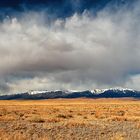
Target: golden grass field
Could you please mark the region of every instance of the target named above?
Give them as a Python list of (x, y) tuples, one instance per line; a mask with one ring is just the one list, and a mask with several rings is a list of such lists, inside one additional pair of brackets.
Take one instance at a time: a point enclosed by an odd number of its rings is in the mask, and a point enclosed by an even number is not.
[(140, 140), (140, 100), (130, 99), (53, 99), (51, 100), (26, 101), (24, 100), (4, 101), (0, 101), (0, 140)]

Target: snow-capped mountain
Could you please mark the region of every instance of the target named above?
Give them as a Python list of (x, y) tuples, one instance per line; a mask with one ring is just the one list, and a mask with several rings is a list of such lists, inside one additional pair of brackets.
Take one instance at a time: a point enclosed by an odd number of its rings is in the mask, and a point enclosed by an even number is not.
[(95, 89), (91, 92), (98, 94), (99, 94), (103, 93), (107, 91), (120, 92), (126, 93), (128, 91), (135, 92), (135, 90), (127, 88), (116, 87), (116, 88), (102, 89)]
[(31, 91), (23, 93), (7, 95), (2, 95), (0, 96), (0, 100), (4, 100), (9, 99), (9, 100), (16, 99), (45, 99), (62, 98), (78, 98), (82, 97), (93, 98), (120, 98), (127, 97), (140, 98), (140, 91), (132, 90), (134, 89), (120, 88), (110, 88), (108, 89), (101, 89), (87, 90), (83, 91), (69, 90), (56, 90), (52, 91), (46, 90), (40, 91), (42, 90), (36, 91)]

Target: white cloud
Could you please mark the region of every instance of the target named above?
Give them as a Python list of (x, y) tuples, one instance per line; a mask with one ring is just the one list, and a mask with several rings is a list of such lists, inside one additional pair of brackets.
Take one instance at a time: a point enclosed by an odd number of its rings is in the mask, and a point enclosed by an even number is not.
[[(81, 15), (75, 14), (71, 17), (64, 19), (58, 19), (50, 24), (45, 23), (41, 13), (33, 13), (33, 12), (23, 15), (23, 17), (19, 19), (15, 18), (11, 19), (7, 19), (2, 23), (0, 25), (0, 64), (1, 90), (6, 92), (10, 91), (13, 92), (34, 89), (41, 89), (72, 88), (76, 88), (80, 89), (100, 87), (111, 86), (126, 86), (133, 75), (140, 73), (140, 67), (139, 63), (140, 53), (140, 28), (139, 24), (140, 20), (138, 13), (140, 12), (138, 8), (139, 2), (132, 11), (124, 8), (112, 13), (111, 10), (103, 10), (98, 13), (96, 17), (91, 15), (90, 12), (85, 12)], [(134, 88), (136, 83), (132, 83)], [(41, 82), (45, 79), (45, 82)]]

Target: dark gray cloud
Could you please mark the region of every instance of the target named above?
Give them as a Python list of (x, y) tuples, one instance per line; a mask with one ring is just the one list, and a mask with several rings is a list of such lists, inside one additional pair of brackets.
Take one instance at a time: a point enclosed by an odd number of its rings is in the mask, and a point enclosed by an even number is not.
[(96, 17), (86, 10), (81, 14), (75, 14), (72, 16), (65, 19), (57, 19), (50, 24), (47, 24), (43, 12), (28, 12), (28, 14), (24, 14), (20, 19), (7, 17), (0, 25), (0, 78), (1, 76), (0, 88), (2, 92), (11, 92), (24, 91), (32, 89), (59, 89), (64, 88), (79, 89), (114, 86), (130, 86), (136, 88), (138, 87), (133, 84), (135, 79), (138, 81), (136, 77), (140, 72), (139, 57), (140, 59), (140, 19), (139, 15), (140, 11), (139, 9), (140, 3), (138, 3), (130, 10), (124, 7), (114, 12), (113, 13), (109, 7), (97, 13)]

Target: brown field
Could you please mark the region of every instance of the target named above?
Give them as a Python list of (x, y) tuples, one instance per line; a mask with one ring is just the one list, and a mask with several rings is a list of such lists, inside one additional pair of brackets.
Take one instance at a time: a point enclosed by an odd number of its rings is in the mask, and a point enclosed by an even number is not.
[(24, 100), (16, 101), (0, 101), (0, 140), (140, 140), (140, 100), (130, 99), (56, 99), (54, 100), (25, 101)]

